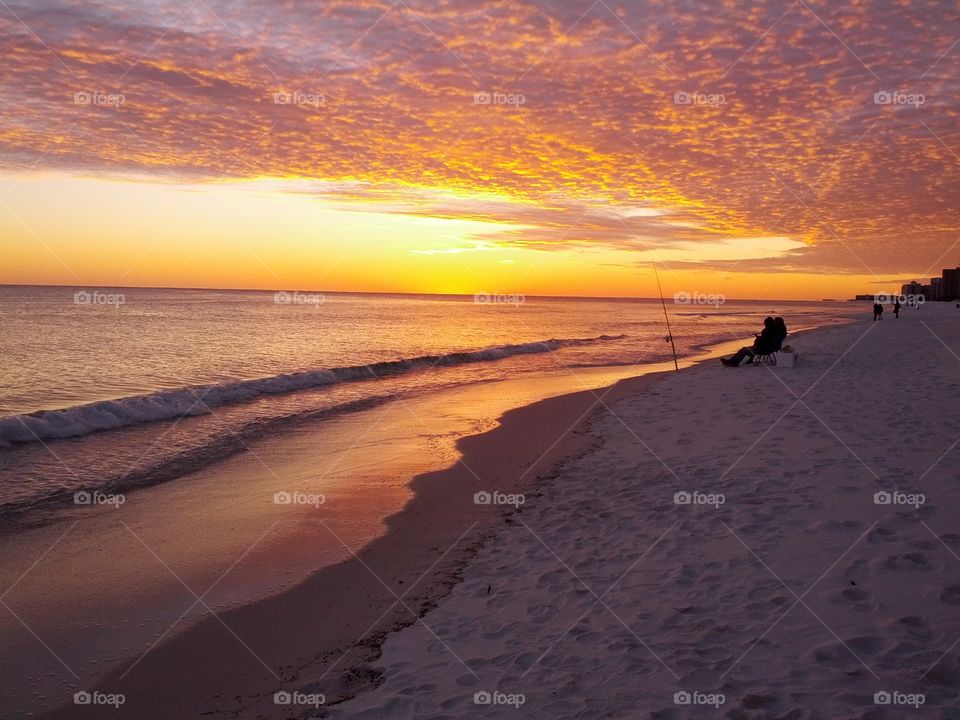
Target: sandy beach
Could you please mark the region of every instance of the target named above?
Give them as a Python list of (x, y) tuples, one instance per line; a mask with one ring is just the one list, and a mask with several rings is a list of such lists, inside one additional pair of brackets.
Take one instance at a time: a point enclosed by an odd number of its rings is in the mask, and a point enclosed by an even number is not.
[(590, 430), (601, 442), (590, 452), (567, 464), (479, 551), (447, 598), (418, 623), (390, 636), (372, 670), (381, 678), (379, 687), (333, 709), (333, 718), (431, 717), (678, 718), (717, 715), (739, 718), (849, 718), (956, 717), (960, 668), (955, 647), (960, 640), (960, 536), (955, 529), (960, 506), (956, 467), (960, 313), (951, 305), (929, 305), (902, 317), (815, 331), (793, 339), (801, 360), (796, 368), (726, 368), (711, 362), (666, 378), (645, 392), (629, 394), (595, 415)]

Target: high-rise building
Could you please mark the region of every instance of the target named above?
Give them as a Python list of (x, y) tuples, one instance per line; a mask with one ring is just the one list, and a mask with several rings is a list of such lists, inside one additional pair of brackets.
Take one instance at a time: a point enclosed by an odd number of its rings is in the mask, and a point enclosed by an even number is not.
[(943, 269), (941, 287), (942, 299), (949, 301), (960, 299), (960, 267), (953, 269)]
[(930, 287), (930, 296), (926, 299), (935, 301), (943, 299), (942, 292), (942, 278), (938, 277), (931, 278)]

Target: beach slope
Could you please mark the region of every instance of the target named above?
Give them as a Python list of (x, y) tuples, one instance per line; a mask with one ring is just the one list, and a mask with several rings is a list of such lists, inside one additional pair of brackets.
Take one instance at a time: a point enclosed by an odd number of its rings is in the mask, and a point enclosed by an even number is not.
[[(558, 395), (506, 412), (491, 431), (461, 438), (456, 445), (461, 458), (449, 468), (419, 475), (411, 484), (414, 495), (401, 511), (386, 519), (386, 533), (361, 547), (351, 547), (331, 525), (321, 519), (300, 540), (305, 549), (316, 546), (315, 532), (340, 542), (349, 558), (319, 570), (304, 581), (280, 593), (225, 611), (212, 612), (197, 595), (197, 604), (209, 611), (195, 625), (148, 645), (141, 655), (120, 663), (83, 692), (95, 698), (123, 697), (120, 707), (67, 703), (41, 717), (78, 719), (103, 717), (168, 720), (172, 718), (267, 718), (310, 717), (312, 713), (376, 686), (382, 678), (372, 667), (384, 637), (404, 626), (415, 624), (448, 593), (471, 555), (524, 504), (527, 496), (563, 462), (591, 450), (598, 438), (586, 431), (586, 422), (596, 408), (656, 384), (660, 374), (627, 379), (605, 388)], [(287, 696), (295, 700), (289, 705), (274, 701)]]
[(960, 489), (957, 476), (960, 394), (960, 312), (951, 305), (929, 305), (877, 323), (860, 322), (790, 338), (801, 358), (796, 368), (724, 367), (711, 361), (603, 408), (591, 425), (601, 441), (596, 450), (570, 462), (477, 554), (450, 595), (419, 622), (389, 637), (375, 666), (384, 678), (379, 688), (332, 708), (334, 718), (430, 717), (675, 718), (714, 714), (740, 718), (848, 718), (956, 717), (960, 657)]

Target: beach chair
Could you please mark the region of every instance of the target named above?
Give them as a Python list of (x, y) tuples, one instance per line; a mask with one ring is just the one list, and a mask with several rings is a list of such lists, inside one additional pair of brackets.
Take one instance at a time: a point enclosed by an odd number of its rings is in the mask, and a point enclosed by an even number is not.
[(784, 335), (777, 338), (775, 343), (772, 349), (765, 353), (756, 353), (751, 359), (751, 365), (758, 366), (767, 364), (776, 366), (777, 362), (777, 355), (782, 347), (787, 335)]
[(756, 353), (751, 360), (751, 364), (755, 366), (759, 366), (768, 364), (776, 366), (777, 362), (777, 350), (772, 350), (766, 353)]

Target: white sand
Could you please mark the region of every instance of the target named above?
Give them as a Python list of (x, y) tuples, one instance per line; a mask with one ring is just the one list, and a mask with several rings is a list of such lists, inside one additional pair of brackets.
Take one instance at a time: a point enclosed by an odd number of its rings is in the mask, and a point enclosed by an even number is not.
[[(383, 685), (333, 709), (334, 718), (466, 717), (604, 718), (720, 716), (738, 718), (842, 718), (959, 717), (960, 644), (960, 492), (956, 467), (960, 454), (960, 311), (952, 305), (930, 305), (894, 318), (819, 331), (791, 339), (802, 355), (796, 369), (725, 368), (715, 361), (671, 377), (648, 393), (623, 399), (592, 423), (603, 447), (571, 464), (524, 505), (478, 555), (449, 597), (417, 623), (389, 637), (379, 663)], [(921, 507), (875, 504), (874, 493), (895, 490), (926, 495)], [(674, 493), (693, 490), (726, 496), (720, 507), (674, 503)], [(895, 696), (893, 705), (876, 705), (875, 692), (923, 693), (920, 710), (901, 704), (917, 698)], [(719, 709), (675, 704), (674, 694), (700, 692), (699, 702), (724, 699)], [(495, 704), (475, 705), (475, 692), (503, 692)]]

